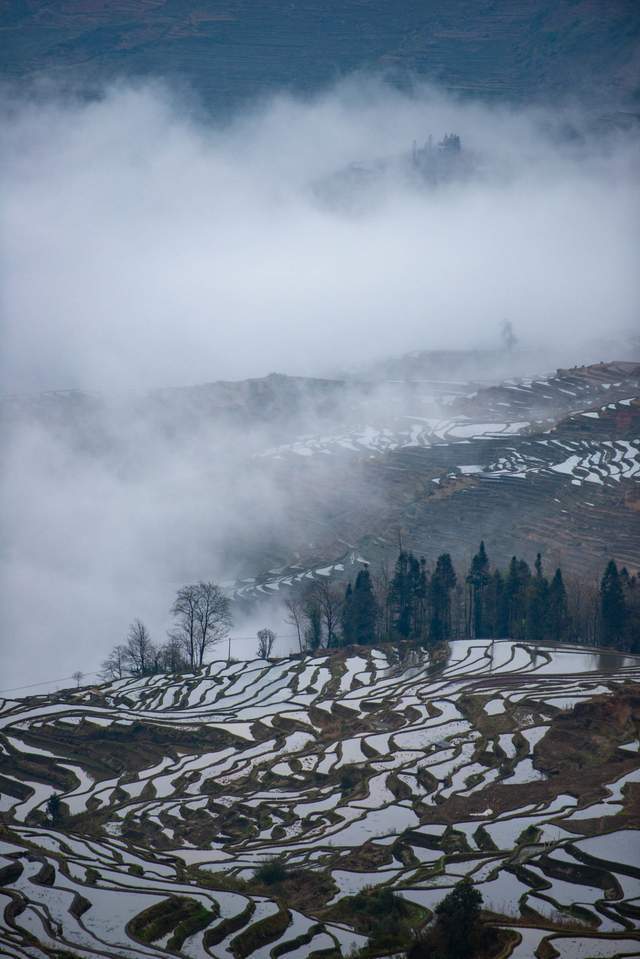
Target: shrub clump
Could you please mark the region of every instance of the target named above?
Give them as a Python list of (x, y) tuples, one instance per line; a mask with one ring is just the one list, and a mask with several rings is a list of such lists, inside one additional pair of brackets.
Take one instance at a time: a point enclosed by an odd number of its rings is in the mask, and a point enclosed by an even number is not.
[(253, 879), (265, 885), (274, 885), (288, 879), (289, 873), (284, 863), (281, 859), (275, 858), (266, 861), (257, 868), (254, 873)]
[(344, 918), (353, 923), (359, 930), (368, 935), (371, 941), (370, 945), (376, 950), (404, 948), (410, 940), (412, 927), (423, 915), (422, 910), (408, 902), (388, 888), (376, 888), (366, 887), (355, 896), (343, 899), (339, 907)]
[(354, 792), (360, 785), (362, 781), (362, 772), (356, 767), (352, 765), (348, 765), (343, 768), (340, 776), (339, 785), (342, 795), (348, 795)]
[(463, 880), (436, 906), (434, 920), (407, 953), (407, 959), (471, 959), (475, 956), (483, 955), (488, 943), (489, 930), (482, 926), (480, 915), (482, 903), (482, 895), (469, 880)]
[(531, 824), (520, 833), (516, 840), (517, 845), (534, 843), (538, 840), (540, 833), (539, 828), (532, 824)]

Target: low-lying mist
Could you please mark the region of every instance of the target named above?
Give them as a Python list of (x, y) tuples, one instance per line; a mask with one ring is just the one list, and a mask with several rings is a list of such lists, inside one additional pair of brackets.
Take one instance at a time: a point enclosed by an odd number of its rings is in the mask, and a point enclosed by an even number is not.
[[(382, 423), (407, 408), (405, 399), (382, 386), (374, 388), (311, 381), (292, 388), (290, 379), (275, 377), (273, 384), (257, 382), (258, 398), (240, 388), (232, 405), (220, 404), (220, 392), (214, 388), (112, 398), (78, 394), (46, 394), (31, 402), (18, 399), (4, 404), (3, 440), (6, 456), (0, 491), (3, 514), (2, 590), (4, 617), (4, 686), (95, 669), (111, 647), (122, 639), (133, 616), (141, 617), (160, 643), (170, 623), (169, 610), (177, 589), (185, 583), (211, 578), (226, 584), (296, 560), (299, 550), (323, 557), (336, 537), (349, 534), (349, 506), (355, 512), (358, 497), (364, 497), (373, 513), (378, 506), (375, 490), (364, 480), (347, 491), (339, 481), (346, 466), (327, 456), (311, 463), (271, 455), (276, 445), (306, 432), (324, 434), (367, 422)], [(274, 624), (282, 636), (281, 611), (274, 607), (263, 614), (235, 608), (235, 636), (254, 638), (233, 644), (234, 655), (255, 653), (255, 629)], [(282, 654), (297, 645), (281, 639), (276, 650)]]
[[(253, 455), (288, 434), (313, 431), (329, 421), (316, 404), (288, 409), (235, 419), (196, 402), (169, 422), (138, 397), (153, 388), (266, 375), (270, 371), (319, 376), (360, 368), (412, 349), (495, 348), (503, 318), (511, 319), (522, 347), (583, 361), (585, 342), (633, 328), (639, 304), (636, 257), (639, 201), (636, 134), (598, 128), (575, 107), (552, 114), (459, 101), (428, 87), (408, 95), (359, 78), (307, 101), (279, 96), (222, 124), (208, 118), (197, 104), (158, 85), (116, 85), (89, 101), (42, 91), (19, 97), (4, 91), (0, 145), (3, 191), (2, 259), (3, 391), (15, 398), (5, 404), (2, 582), (4, 686), (95, 668), (138, 615), (161, 641), (175, 589), (185, 581), (246, 575), (301, 543), (322, 542), (323, 530), (305, 526), (305, 472), (268, 467)], [(422, 172), (412, 160), (431, 134), (434, 152), (445, 133), (460, 135), (464, 161)], [(332, 425), (386, 409), (388, 393), (341, 395), (329, 418)], [(99, 412), (85, 399), (40, 410), (25, 394), (69, 389), (90, 391)], [(324, 497), (335, 524), (341, 503), (336, 468), (327, 462)]]

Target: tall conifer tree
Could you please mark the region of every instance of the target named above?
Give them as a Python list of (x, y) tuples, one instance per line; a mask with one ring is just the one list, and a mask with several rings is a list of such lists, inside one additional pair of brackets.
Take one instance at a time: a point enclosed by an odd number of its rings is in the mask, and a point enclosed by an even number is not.
[(357, 575), (352, 597), (354, 642), (363, 645), (375, 643), (377, 626), (378, 612), (377, 604), (373, 590), (373, 586), (368, 566), (364, 566)]
[(528, 640), (534, 643), (543, 642), (548, 634), (548, 604), (549, 584), (543, 574), (541, 553), (537, 553), (535, 565), (535, 575), (532, 579), (529, 586), (528, 605), (526, 616), (526, 635)]
[(438, 557), (435, 570), (431, 578), (430, 589), (430, 595), (431, 617), (429, 635), (430, 642), (434, 644), (451, 638), (451, 592), (456, 584), (456, 576), (451, 559), (450, 554), (444, 553)]
[(552, 579), (549, 589), (548, 604), (548, 621), (549, 639), (554, 642), (563, 642), (569, 638), (569, 620), (567, 596), (561, 570), (557, 568)]
[(485, 548), (484, 541), (481, 541), (478, 553), (474, 555), (467, 578), (470, 594), (470, 607), (471, 633), (473, 637), (479, 638), (486, 637), (488, 633), (486, 620), (485, 599), (486, 590), (489, 583), (489, 562)]
[(396, 562), (394, 573), (391, 584), (390, 597), (392, 612), (392, 624), (394, 631), (403, 638), (408, 639), (411, 635), (413, 623), (413, 612), (414, 598), (412, 584), (412, 561), (416, 562), (411, 553), (401, 551)]
[(510, 563), (505, 585), (505, 598), (507, 613), (507, 631), (509, 638), (522, 640), (526, 638), (527, 612), (527, 605), (528, 592), (531, 576), (530, 569), (525, 561), (519, 560), (514, 556)]
[(341, 613), (342, 637), (342, 645), (346, 646), (351, 645), (355, 642), (355, 633), (354, 614), (353, 591), (351, 582), (349, 582), (345, 594), (344, 602)]
[(624, 642), (627, 614), (625, 599), (622, 582), (615, 561), (611, 560), (607, 566), (601, 582), (600, 591), (600, 606), (601, 640), (603, 646), (622, 646)]

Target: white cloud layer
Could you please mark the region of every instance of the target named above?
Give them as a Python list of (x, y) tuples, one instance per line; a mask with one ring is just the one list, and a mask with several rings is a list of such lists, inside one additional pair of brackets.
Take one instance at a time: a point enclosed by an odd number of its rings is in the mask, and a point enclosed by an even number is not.
[[(4, 342), (2, 373), (5, 390), (81, 387), (89, 389), (131, 388), (261, 375), (273, 370), (310, 374), (333, 368), (339, 343), (341, 365), (414, 348), (491, 343), (501, 318), (508, 315), (525, 338), (539, 342), (551, 337), (569, 340), (635, 324), (639, 299), (636, 263), (639, 197), (633, 138), (561, 143), (556, 135), (559, 116), (454, 101), (430, 89), (409, 97), (372, 82), (352, 81), (309, 102), (280, 97), (219, 127), (158, 86), (112, 86), (99, 101), (83, 102), (49, 98), (7, 102), (2, 131), (3, 210), (2, 303)], [(397, 156), (431, 133), (436, 139), (454, 129), (478, 162), (475, 175), (432, 191), (398, 176), (386, 176), (364, 209), (349, 214), (319, 202), (312, 186), (352, 162)]]

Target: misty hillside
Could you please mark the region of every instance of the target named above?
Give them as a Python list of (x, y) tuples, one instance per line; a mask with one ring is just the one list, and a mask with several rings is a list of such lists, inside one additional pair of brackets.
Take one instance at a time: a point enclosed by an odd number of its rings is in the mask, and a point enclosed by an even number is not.
[(126, 679), (46, 696), (0, 701), (0, 952), (15, 959), (72, 956), (127, 957), (177, 955), (198, 959), (396, 956), (464, 876), (481, 895), (488, 955), (579, 957), (638, 955), (640, 732), (640, 658), (590, 649), (474, 640), (429, 653), (407, 645), (325, 652), (275, 661), (213, 662), (199, 673)]
[[(479, 541), (485, 539), (502, 565), (514, 554), (524, 552), (531, 563), (538, 552), (572, 572), (594, 578), (610, 556), (635, 571), (640, 563), (640, 530), (638, 508), (640, 406), (638, 398), (640, 368), (635, 364), (606, 364), (602, 367), (560, 371), (553, 377), (480, 390), (475, 395), (452, 399), (440, 417), (408, 416), (395, 423), (395, 429), (368, 427), (332, 437), (311, 436), (270, 452), (284, 468), (291, 463), (301, 481), (309, 481), (318, 460), (319, 477), (326, 474), (326, 457), (333, 456), (343, 498), (354, 487), (368, 490), (365, 500), (332, 517), (325, 504), (323, 516), (332, 520), (335, 537), (331, 546), (325, 529), (324, 550), (315, 566), (341, 565), (357, 553), (376, 569), (395, 557), (399, 536), (407, 547), (432, 562), (445, 549), (459, 562), (468, 558)], [(293, 576), (302, 582), (307, 572), (287, 569), (259, 581), (270, 589)], [(256, 587), (244, 586), (243, 595)]]
[(2, 76), (10, 80), (36, 80), (44, 77), (65, 83), (94, 83), (117, 77), (159, 76), (192, 84), (210, 107), (223, 108), (256, 95), (282, 88), (304, 91), (317, 89), (355, 70), (383, 71), (405, 82), (413, 77), (429, 79), (458, 92), (496, 99), (549, 101), (570, 89), (572, 93), (600, 105), (637, 103), (640, 29), (636, 5), (628, 0), (601, 0), (516, 2), (509, 0), (401, 3), (392, 8), (382, 2), (284, 3), (272, 0), (252, 4), (241, 0), (207, 0), (196, 7), (181, 0), (154, 0), (142, 3), (61, 3), (43, 7), (28, 0), (11, 0), (3, 6), (1, 19), (3, 42)]
[[(404, 373), (409, 379), (324, 380), (276, 375), (233, 383), (219, 383), (116, 397), (67, 391), (4, 399), (0, 411), (8, 438), (33, 434), (76, 460), (61, 467), (68, 482), (87, 469), (99, 470), (101, 486), (109, 476), (117, 491), (144, 479), (152, 490), (160, 482), (181, 501), (185, 520), (200, 528), (204, 561), (215, 564), (224, 551), (223, 579), (234, 584), (236, 598), (260, 598), (305, 582), (318, 569), (329, 570), (339, 579), (349, 579), (355, 555), (363, 557), (377, 570), (394, 560), (399, 540), (431, 562), (445, 550), (458, 562), (466, 561), (482, 538), (489, 544), (493, 558), (503, 565), (517, 552), (532, 562), (538, 552), (571, 573), (597, 577), (609, 557), (635, 571), (640, 564), (637, 492), (640, 479), (640, 365), (629, 361), (559, 370), (545, 377), (517, 377), (486, 386), (477, 381), (414, 379), (417, 364), (430, 371), (425, 353), (373, 368), (372, 372)], [(167, 464), (174, 459), (191, 463), (186, 477), (173, 475)], [(474, 366), (480, 377), (497, 368), (498, 354)], [(213, 510), (219, 496), (226, 512), (222, 523)], [(252, 524), (244, 524), (246, 501), (251, 500)], [(473, 353), (456, 361), (472, 369)]]
[(0, 6), (0, 208), (0, 384), (0, 957), (30, 959), (640, 959), (640, 189), (640, 0), (198, 0), (6, 0)]
[(63, 390), (37, 394), (0, 397), (0, 422), (10, 430), (21, 424), (36, 423), (57, 434), (67, 435), (74, 445), (100, 445), (101, 440), (105, 448), (118, 443), (119, 418), (140, 417), (155, 434), (179, 442), (201, 432), (207, 425), (246, 429), (255, 426), (275, 435), (290, 435), (291, 430), (300, 429), (311, 420), (330, 420), (340, 416), (341, 404), (348, 385), (341, 381), (271, 374), (265, 377), (240, 381), (208, 383), (194, 386), (157, 389), (148, 392), (116, 395), (90, 393), (79, 390)]
[[(302, 599), (313, 585), (326, 583), (341, 595), (367, 562), (375, 579), (386, 576), (397, 560), (399, 543), (433, 567), (441, 553), (449, 553), (459, 578), (458, 615), (465, 619), (464, 576), (479, 543), (484, 540), (492, 567), (505, 571), (514, 555), (533, 565), (540, 552), (549, 578), (559, 566), (577, 605), (572, 637), (596, 642), (598, 583), (610, 559), (633, 575), (640, 567), (640, 365), (628, 361), (558, 369), (554, 374), (491, 380), (499, 356), (472, 366), (473, 354), (452, 357), (450, 366), (419, 353), (370, 368), (369, 378), (331, 380), (275, 375), (245, 381), (122, 394), (63, 391), (5, 398), (0, 407), (4, 445), (10, 452), (6, 469), (8, 562), (15, 558), (15, 573), (7, 575), (6, 621), (26, 639), (8, 662), (7, 686), (23, 683), (32, 648), (62, 649), (64, 667), (44, 659), (33, 679), (46, 679), (97, 666), (135, 615), (144, 616), (156, 640), (167, 631), (169, 606), (179, 585), (207, 575), (221, 583), (232, 601), (238, 637), (249, 637), (266, 622), (286, 637), (277, 644), (281, 653), (296, 646), (281, 625), (287, 599)], [(59, 643), (61, 634), (82, 635), (91, 622), (92, 650)], [(476, 380), (442, 379), (443, 374), (475, 368)], [(515, 355), (502, 361), (516, 368), (526, 360)], [(440, 379), (421, 378), (418, 374), (440, 371)], [(25, 622), (25, 602), (36, 614)]]

